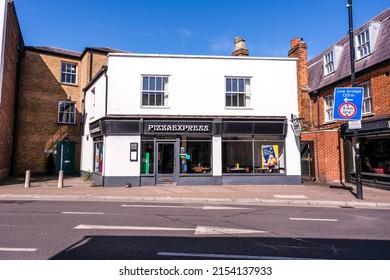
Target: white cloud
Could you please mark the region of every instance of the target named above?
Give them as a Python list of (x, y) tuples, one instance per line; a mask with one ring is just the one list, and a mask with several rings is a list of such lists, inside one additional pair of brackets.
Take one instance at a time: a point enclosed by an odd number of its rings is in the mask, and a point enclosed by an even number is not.
[(233, 39), (224, 38), (221, 38), (217, 39), (209, 39), (210, 43), (209, 47), (212, 53), (216, 53), (218, 54), (232, 51), (234, 47), (233, 44)]
[(179, 32), (181, 36), (188, 37), (193, 36), (192, 32), (188, 31), (190, 30), (181, 29), (176, 30)]

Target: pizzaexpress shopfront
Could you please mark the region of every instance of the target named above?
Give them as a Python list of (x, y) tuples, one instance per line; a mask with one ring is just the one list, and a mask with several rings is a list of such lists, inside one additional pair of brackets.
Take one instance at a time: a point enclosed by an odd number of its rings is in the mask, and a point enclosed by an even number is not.
[(244, 119), (238, 118), (200, 118), (184, 119), (174, 118), (166, 119), (128, 118), (124, 119), (106, 118), (90, 124), (90, 131), (93, 143), (93, 179), (104, 186), (124, 186), (128, 184), (135, 186), (147, 186), (163, 184), (190, 185), (258, 184), (300, 184), (300, 175), (287, 176), (286, 147), (287, 121), (285, 117), (271, 119), (255, 118)]

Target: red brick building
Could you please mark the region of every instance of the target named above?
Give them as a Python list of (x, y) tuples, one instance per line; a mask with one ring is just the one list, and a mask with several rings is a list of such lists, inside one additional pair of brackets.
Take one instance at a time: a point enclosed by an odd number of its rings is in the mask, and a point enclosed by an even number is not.
[(20, 61), (24, 46), (22, 37), (13, 1), (2, 1), (0, 15), (0, 179), (6, 177), (10, 174), (11, 164), (11, 158), (15, 133), (15, 125), (14, 121), (15, 117), (15, 107), (18, 96), (18, 90), (17, 86), (19, 74)]
[[(341, 40), (330, 46), (311, 60), (307, 62), (307, 44), (300, 39), (294, 39), (288, 56), (299, 58), (298, 69), (298, 93), (300, 116), (304, 118), (301, 139), (302, 175), (304, 179), (328, 182), (352, 182), (355, 176), (354, 149), (353, 131), (349, 129), (346, 121), (337, 121), (333, 119), (334, 95), (334, 88), (339, 87), (351, 87), (350, 48), (349, 37), (345, 36)], [(362, 26), (354, 30), (355, 64), (356, 86), (364, 88), (362, 127), (359, 131), (360, 154), (363, 159), (369, 159), (371, 166), (369, 170), (362, 159), (363, 183), (377, 185), (390, 185), (390, 172), (389, 168), (390, 154), (390, 16), (390, 7)]]

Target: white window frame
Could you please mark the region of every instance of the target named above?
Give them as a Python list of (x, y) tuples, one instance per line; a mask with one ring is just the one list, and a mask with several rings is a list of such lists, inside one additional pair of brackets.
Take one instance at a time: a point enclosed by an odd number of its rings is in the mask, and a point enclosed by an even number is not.
[[(59, 101), (58, 106), (58, 123), (61, 124), (75, 124), (76, 122), (76, 102), (68, 101)], [(64, 105), (62, 104), (69, 104), (69, 106)]]
[(371, 52), (370, 33), (369, 28), (368, 28), (356, 35), (357, 40), (357, 51), (358, 59), (368, 56)]
[[(141, 107), (146, 107), (150, 108), (157, 107), (159, 108), (164, 107), (168, 107), (169, 85), (169, 76), (165, 75), (141, 75)], [(162, 88), (158, 89), (157, 86), (157, 81), (161, 78), (161, 84)], [(144, 97), (147, 93), (148, 99), (147, 104), (144, 104)], [(147, 86), (149, 88), (145, 88), (144, 79), (148, 79)], [(159, 104), (157, 104), (157, 95), (160, 95), (161, 97)], [(154, 102), (152, 101), (154, 98)]]
[(362, 106), (362, 114), (365, 115), (372, 114), (373, 112), (372, 97), (371, 86), (371, 82), (369, 81), (367, 82), (365, 82), (358, 85), (358, 87), (362, 87), (364, 90)]
[(327, 52), (324, 56), (324, 74), (327, 75), (328, 75), (334, 72), (335, 70), (335, 56), (333, 48), (331, 51)]
[(334, 117), (333, 113), (334, 109), (334, 94), (331, 94), (324, 97), (324, 102), (325, 122), (332, 122), (334, 121)]
[[(250, 108), (251, 84), (251, 77), (226, 76), (225, 79), (225, 108)], [(240, 81), (242, 81), (242, 85), (240, 85)], [(242, 96), (242, 98), (239, 97)]]
[(60, 76), (61, 83), (66, 84), (76, 85), (77, 83), (77, 77), (78, 67), (77, 63), (62, 61), (61, 64), (61, 78)]

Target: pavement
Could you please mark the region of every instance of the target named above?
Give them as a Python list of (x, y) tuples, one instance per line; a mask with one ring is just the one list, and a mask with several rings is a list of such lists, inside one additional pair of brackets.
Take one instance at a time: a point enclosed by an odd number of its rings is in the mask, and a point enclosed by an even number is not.
[(363, 186), (363, 199), (356, 199), (356, 185), (331, 184), (312, 182), (305, 182), (300, 185), (233, 185), (211, 186), (180, 186), (168, 185), (133, 187), (129, 188), (124, 187), (103, 187), (94, 185), (92, 181), (85, 181), (83, 177), (65, 176), (63, 188), (58, 188), (58, 177), (32, 177), (30, 187), (26, 188), (24, 184), (24, 178), (8, 178), (0, 182), (0, 201), (9, 200), (51, 200), (72, 201), (76, 200), (85, 201), (110, 201), (133, 202), (187, 203), (240, 204), (275, 205), (333, 207), (390, 209), (390, 191), (386, 190)]

